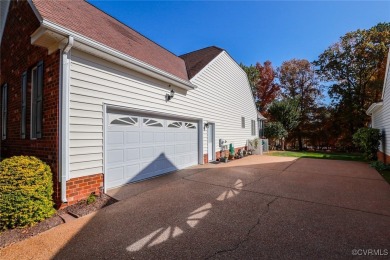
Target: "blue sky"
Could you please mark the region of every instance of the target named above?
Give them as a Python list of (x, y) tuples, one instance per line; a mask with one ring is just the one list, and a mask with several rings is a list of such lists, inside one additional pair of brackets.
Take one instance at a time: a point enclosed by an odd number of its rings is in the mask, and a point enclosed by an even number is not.
[(226, 49), (237, 62), (242, 62), (247, 65), (270, 60), (275, 66), (279, 66), (283, 61), (295, 58), (303, 58), (311, 61), (317, 58), (320, 53), (346, 33), (357, 29), (369, 28), (380, 22), (390, 22), (390, 1), (371, 1), (367, 2), (357, 1), (328, 1), (324, 2), (316, 1), (225, 1), (90, 1), (91, 3), (174, 53), (178, 55), (209, 46), (214, 45)]

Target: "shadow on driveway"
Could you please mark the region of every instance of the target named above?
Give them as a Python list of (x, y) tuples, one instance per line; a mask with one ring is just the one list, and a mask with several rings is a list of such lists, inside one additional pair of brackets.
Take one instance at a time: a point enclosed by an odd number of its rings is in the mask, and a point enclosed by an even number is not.
[(367, 164), (356, 162), (330, 161), (263, 156), (252, 156), (225, 164), (209, 164), (183, 170), (145, 182), (132, 184), (110, 191), (110, 195), (121, 201), (96, 213), (58, 227), (38, 236), (2, 250), (0, 256), (7, 258), (20, 258), (91, 259), (184, 259), (193, 258), (197, 259), (230, 258), (242, 259), (251, 258), (317, 258), (352, 257), (352, 249), (390, 249), (390, 187), (375, 170), (371, 169)]

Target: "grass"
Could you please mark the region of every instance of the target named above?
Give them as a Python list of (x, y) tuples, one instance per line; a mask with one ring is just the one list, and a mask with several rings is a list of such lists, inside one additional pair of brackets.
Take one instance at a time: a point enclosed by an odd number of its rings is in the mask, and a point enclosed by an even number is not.
[(269, 153), (266, 155), (277, 156), (293, 157), (304, 158), (324, 159), (337, 160), (360, 161), (365, 161), (362, 155), (360, 154), (339, 153), (319, 152), (297, 151), (273, 151)]

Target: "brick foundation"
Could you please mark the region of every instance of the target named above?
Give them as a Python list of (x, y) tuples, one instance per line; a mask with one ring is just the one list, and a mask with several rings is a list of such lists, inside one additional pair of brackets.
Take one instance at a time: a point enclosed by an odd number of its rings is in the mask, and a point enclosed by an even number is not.
[[(60, 201), (60, 184), (58, 180), (58, 162), (59, 92), (60, 55), (59, 51), (49, 55), (47, 49), (31, 45), (30, 35), (40, 26), (40, 24), (27, 1), (11, 1), (0, 49), (1, 57), (0, 85), (8, 83), (7, 139), (1, 141), (1, 157), (5, 158), (16, 155), (24, 155), (35, 156), (47, 163), (50, 167), (53, 174), (54, 201), (58, 204)], [(35, 140), (30, 140), (31, 92), (31, 70), (40, 60), (43, 60), (44, 68), (42, 138)], [(22, 74), (27, 70), (27, 100), (26, 123), (26, 139), (21, 139), (21, 84)]]
[(86, 199), (91, 193), (95, 193), (96, 195), (100, 194), (100, 190), (103, 186), (103, 174), (94, 174), (96, 175), (85, 176), (77, 178), (70, 179), (67, 183), (67, 199), (68, 201), (67, 206), (74, 204), (81, 200)]
[(386, 164), (390, 164), (390, 155), (388, 155), (380, 151), (377, 152), (378, 160)]
[[(218, 160), (221, 156), (221, 152), (219, 151), (217, 151), (215, 155), (215, 159)], [(204, 163), (208, 163), (209, 162), (208, 159), (208, 154), (204, 154)], [(247, 149), (246, 145), (245, 147), (241, 147), (235, 148), (235, 153), (237, 153), (239, 149), (247, 150), (245, 149)], [(226, 151), (223, 152), (226, 153)]]

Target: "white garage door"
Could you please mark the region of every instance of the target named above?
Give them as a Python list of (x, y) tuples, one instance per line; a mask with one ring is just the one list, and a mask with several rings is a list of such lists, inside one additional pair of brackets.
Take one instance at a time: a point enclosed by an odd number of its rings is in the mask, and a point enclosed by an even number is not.
[(112, 188), (128, 183), (142, 180), (179, 169), (198, 164), (198, 124), (195, 122), (162, 118), (158, 118), (151, 116), (140, 116), (109, 113), (107, 117), (106, 154), (107, 152), (106, 184), (106, 188)]

